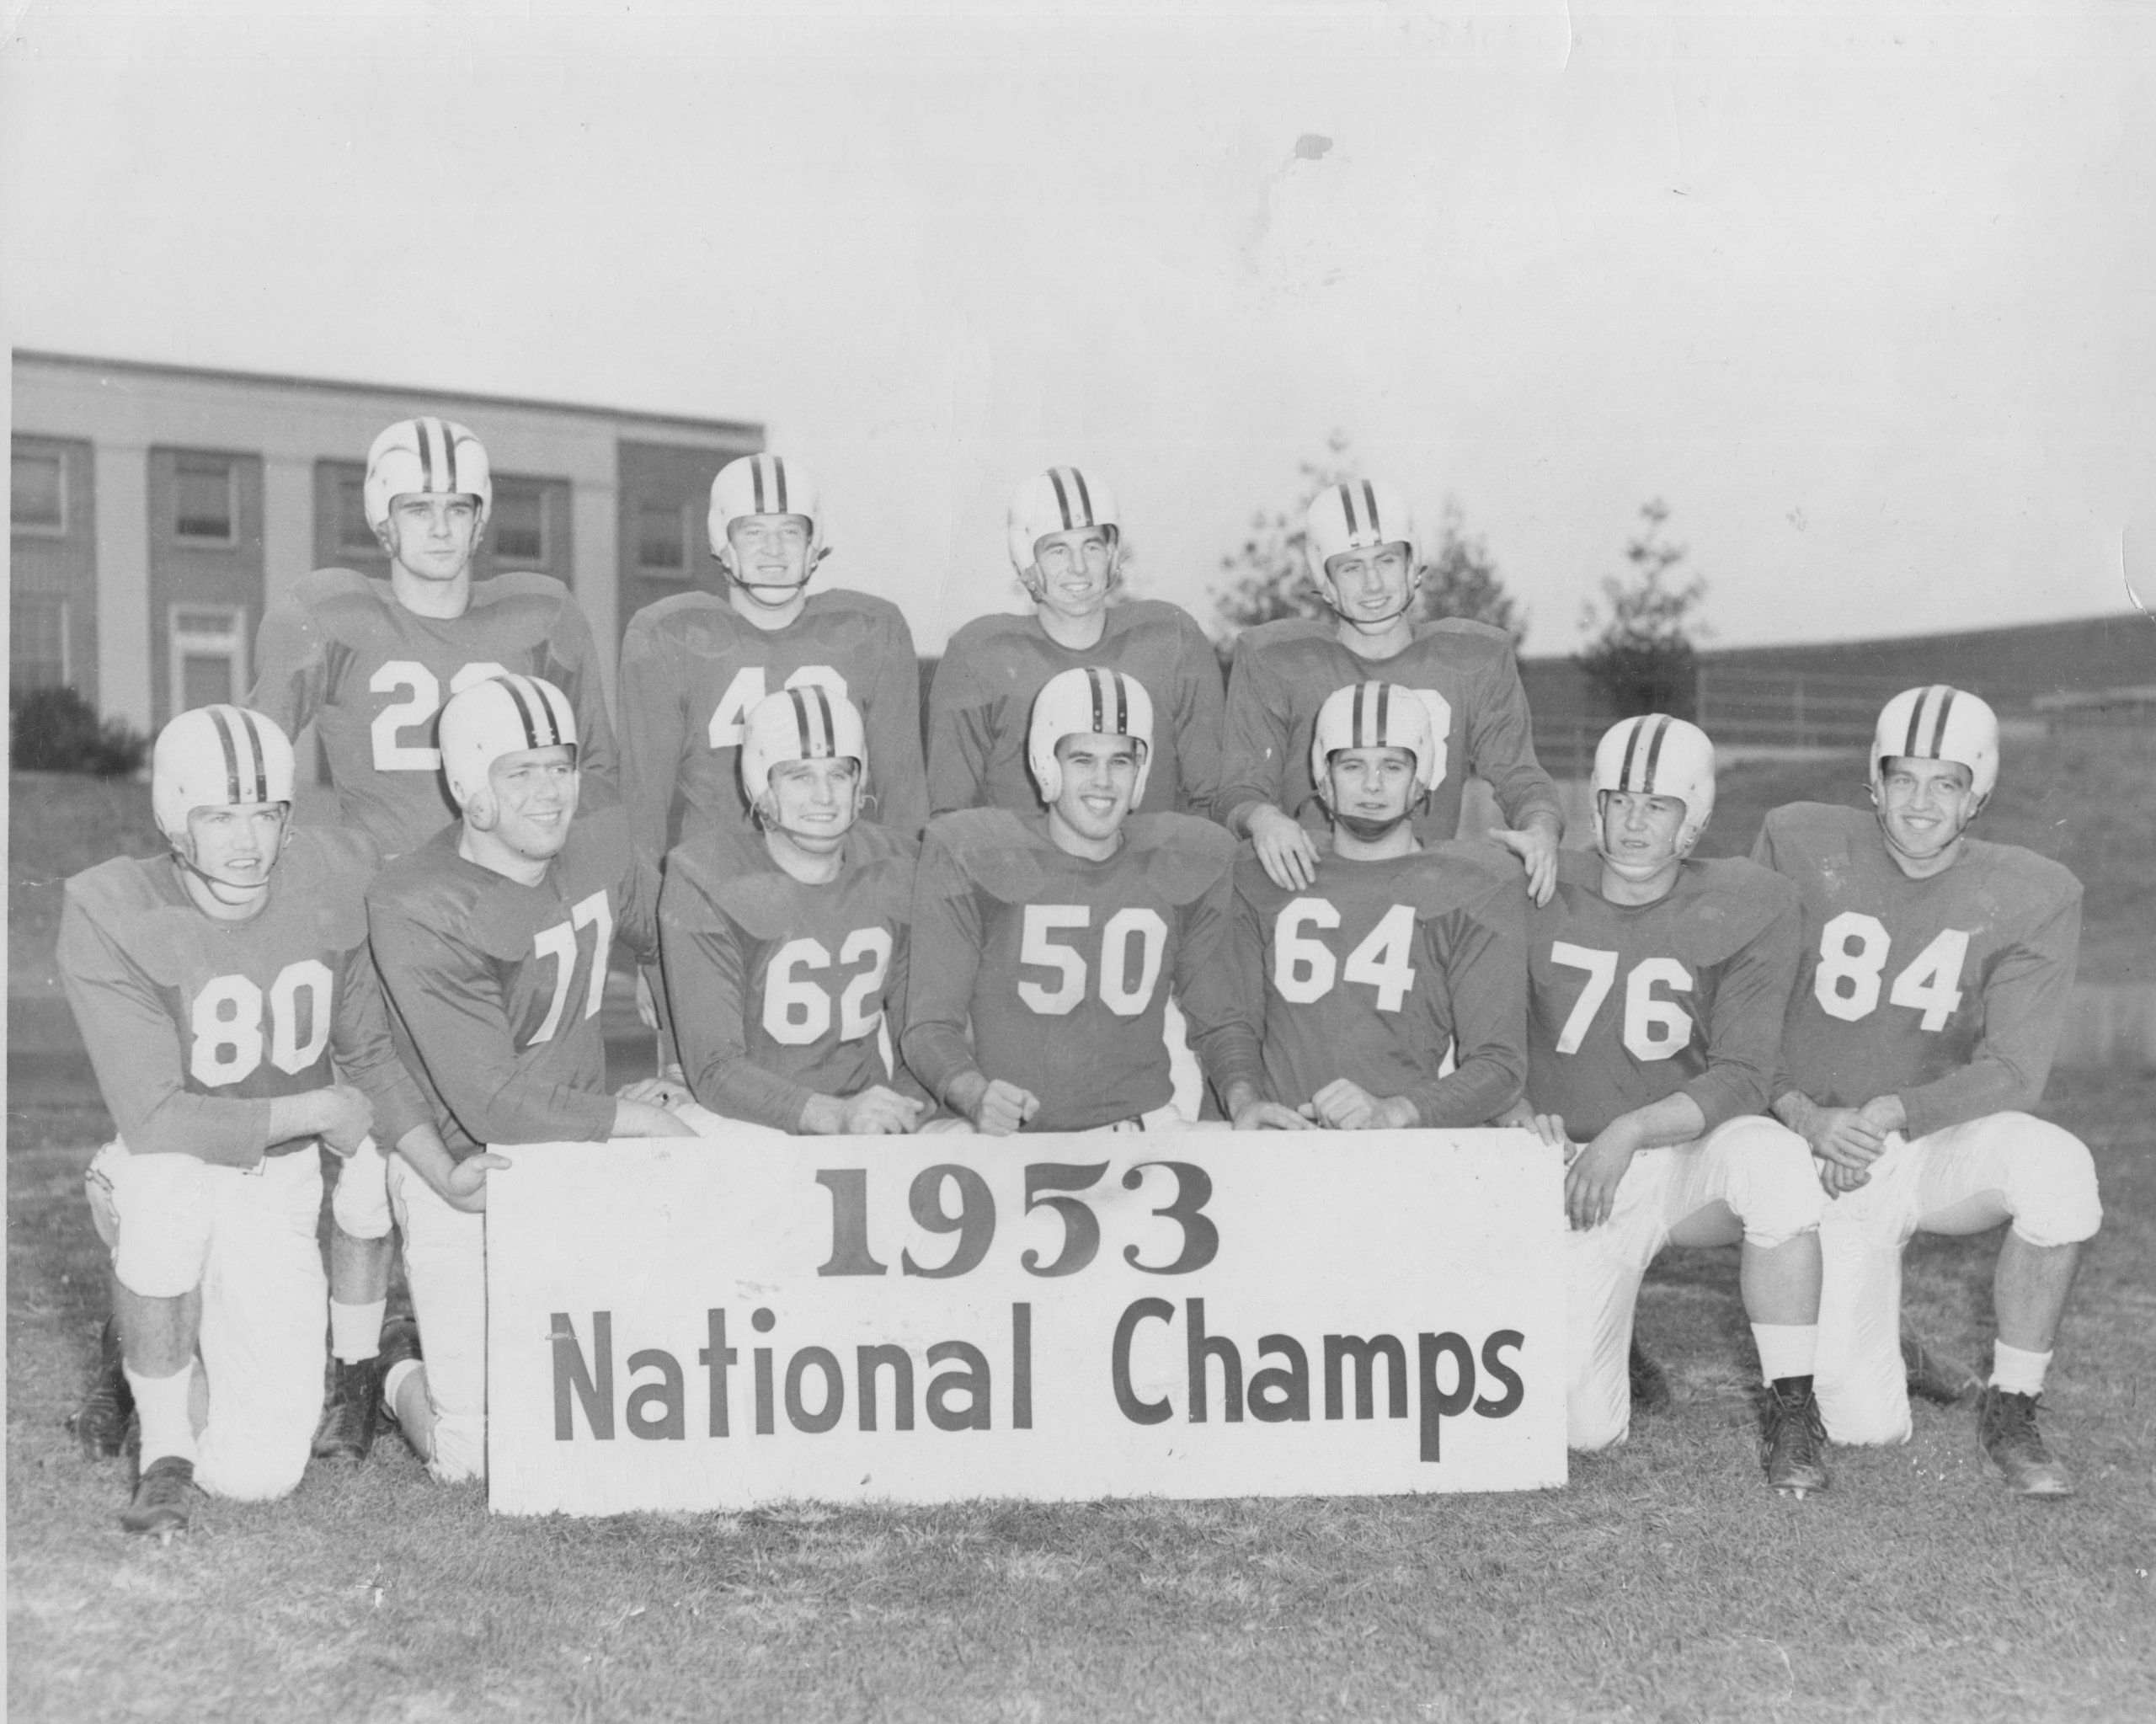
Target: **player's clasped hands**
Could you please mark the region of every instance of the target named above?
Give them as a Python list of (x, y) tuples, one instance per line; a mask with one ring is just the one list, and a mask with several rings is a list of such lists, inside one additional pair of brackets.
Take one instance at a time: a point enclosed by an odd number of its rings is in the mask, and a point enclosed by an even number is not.
[(924, 1109), (924, 1102), (881, 1085), (874, 1085), (844, 1100), (843, 1134), (904, 1134), (914, 1130)]
[(1002, 1080), (989, 1080), (968, 1112), (981, 1134), (991, 1135), (1005, 1135), (1015, 1134), (1034, 1118), (1041, 1108), (1039, 1099), (1034, 1093)]
[(1331, 1129), (1374, 1129), (1407, 1128), (1418, 1124), (1415, 1108), (1406, 1097), (1375, 1097), (1348, 1078), (1335, 1079), (1315, 1092), (1301, 1111), (1305, 1118), (1315, 1124)]

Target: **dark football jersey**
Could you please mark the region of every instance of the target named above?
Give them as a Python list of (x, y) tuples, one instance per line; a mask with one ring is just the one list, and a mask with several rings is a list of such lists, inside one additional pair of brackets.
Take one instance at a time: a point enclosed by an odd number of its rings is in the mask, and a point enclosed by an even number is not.
[(303, 1147), (311, 1139), (270, 1141), (270, 1100), (328, 1087), (340, 1073), (373, 1102), (376, 1138), (387, 1147), (432, 1118), (417, 1087), (398, 1061), (369, 948), (364, 895), (378, 851), (363, 834), (323, 827), (294, 832), (257, 915), (241, 921), (216, 921), (195, 906), (172, 858), (115, 858), (73, 877), (66, 884), (57, 954), (62, 983), (119, 1133), (136, 1154), (185, 1154), (216, 1164), (251, 1167), (264, 1156)]
[(1741, 858), (1684, 862), (1672, 892), (1650, 905), (1610, 904), (1599, 892), (1602, 862), (1591, 851), (1561, 852), (1557, 887), (1549, 904), (1529, 910), (1529, 981), (1528, 1101), (1536, 1113), (1561, 1114), (1571, 1139), (1585, 1144), (1618, 1117), (1680, 1092), (1699, 1105), (1709, 1132), (1732, 1118), (1764, 1111), (1796, 958), (1796, 904), (1788, 882)]
[[(1518, 1098), (1525, 1072), (1525, 884), (1518, 861), (1492, 844), (1453, 841), (1392, 860), (1347, 861), (1326, 851), (1310, 888), (1286, 892), (1274, 884), (1246, 846), (1238, 858), (1236, 957), (1241, 998), (1263, 1001), (1263, 1059), (1271, 1099), (1298, 1108), (1332, 1081), (1346, 1077), (1374, 1097), (1408, 1096), (1425, 1127), (1467, 1128), (1485, 1124)], [(1438, 1075), (1448, 1045), (1455, 1048), (1455, 1070)]]
[(812, 1094), (845, 1097), (880, 1084), (926, 1100), (918, 1084), (887, 1067), (876, 1032), (886, 1025), (894, 1048), (903, 1032), (916, 851), (913, 839), (862, 822), (849, 833), (839, 878), (825, 884), (805, 884), (777, 866), (761, 838), (714, 833), (681, 845), (668, 857), (660, 907), (663, 969), (686, 1076), (698, 1101), (714, 1113), (793, 1132)]
[(600, 1011), (611, 943), (619, 939), (645, 963), (656, 962), (656, 869), (635, 854), (620, 807), (579, 814), (543, 881), (528, 887), (461, 857), (462, 824), (446, 828), (419, 849), (385, 865), (366, 894), (370, 929), (400, 1052), (432, 1102), (445, 1143), (459, 1160), (487, 1145), (603, 1140), (611, 1134), (616, 1108), (607, 1088)]
[(1219, 782), (1224, 697), (1217, 658), (1201, 629), (1182, 607), (1161, 600), (1134, 600), (1108, 608), (1104, 637), (1091, 648), (1075, 651), (1056, 643), (1032, 615), (992, 615), (976, 618), (953, 634), (936, 673), (930, 701), (929, 782), (932, 813), (982, 806), (1033, 815), (1043, 806), (1025, 756), (1033, 700), (1048, 681), (1066, 669), (1095, 666), (1121, 670), (1142, 684), (1153, 703), (1155, 732), (1146, 793), (1136, 812), (1210, 815)]
[(637, 613), (622, 642), (620, 691), (624, 751), (623, 781), (638, 847), (654, 860), (680, 843), (712, 831), (750, 835), (757, 832), (739, 777), (739, 747), (746, 713), (769, 693), (811, 682), (846, 695), (862, 713), (869, 755), (870, 818), (893, 830), (916, 837), (928, 814), (921, 740), (917, 658), (908, 626), (898, 608), (884, 599), (842, 589), (813, 590), (800, 616), (782, 630), (762, 631), (734, 611), (725, 597), (697, 591), (669, 597)]
[(1044, 815), (1025, 819), (1003, 809), (979, 809), (941, 815), (929, 825), (917, 876), (905, 1059), (931, 1093), (948, 1101), (953, 1080), (975, 1070), (1032, 1092), (1042, 1103), (1031, 1130), (1078, 1130), (1129, 1118), (1167, 1105), (1173, 1095), (1162, 1017), (1171, 988), (1186, 1017), (1190, 1044), (1206, 1075), (1222, 1092), (1235, 1081), (1262, 1081), (1254, 1029), (1237, 1001), (1230, 952), (1234, 844), (1216, 825), (1177, 814), (1129, 816), (1114, 857), (1097, 862), (1068, 855), (1049, 840)]
[(1340, 687), (1373, 679), (1438, 694), (1448, 717), (1438, 739), (1444, 754), (1433, 794), (1413, 825), (1424, 846), (1458, 837), (1464, 782), (1470, 772), (1489, 782), (1506, 819), (1516, 829), (1538, 810), (1561, 815), (1556, 788), (1535, 757), (1529, 713), (1508, 635), (1479, 622), (1453, 619), (1417, 624), (1412, 644), (1393, 659), (1364, 660), (1341, 644), (1331, 622), (1291, 618), (1249, 629), (1237, 638), (1228, 697), (1219, 816), (1237, 836), (1248, 837), (1250, 814), (1260, 804), (1274, 805), (1316, 834), (1330, 828), (1310, 777), (1310, 749), (1317, 713), (1326, 697)]
[(455, 818), (435, 741), (440, 709), (453, 692), (502, 671), (526, 674), (553, 682), (568, 697), (576, 716), (587, 798), (616, 796), (615, 748), (590, 627), (565, 585), (548, 576), (516, 572), (473, 583), (468, 609), (455, 620), (422, 617), (396, 601), (389, 580), (329, 568), (304, 576), (265, 616), (256, 643), (257, 681), (248, 702), (294, 737), (309, 722), (318, 724), (344, 824), (368, 833), (388, 857), (412, 851)]
[(1795, 803), (1769, 814), (1754, 848), (1754, 859), (1795, 881), (1802, 905), (1798, 968), (1786, 1017), (1776, 1094), (1793, 1087), (1822, 1106), (1854, 1107), (1888, 1092), (1900, 1094), (1912, 1139), (1989, 1113), (2033, 1107), (2043, 1092), (2076, 970), (2082, 903), (2081, 883), (2063, 866), (2021, 847), (1969, 839), (1952, 866), (1926, 880), (1907, 878), (1892, 860), (1872, 812), (1825, 803)]

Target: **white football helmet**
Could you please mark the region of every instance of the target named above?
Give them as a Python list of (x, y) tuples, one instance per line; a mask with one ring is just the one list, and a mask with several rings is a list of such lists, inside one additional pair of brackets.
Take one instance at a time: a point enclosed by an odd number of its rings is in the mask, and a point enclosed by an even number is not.
[(1327, 696), (1320, 708), (1313, 728), (1310, 758), (1312, 780), (1322, 798), (1326, 794), (1331, 755), (1342, 749), (1392, 747), (1407, 750), (1415, 758), (1417, 793), (1427, 794), (1433, 788), (1439, 764), (1439, 753), (1432, 714), (1422, 691), (1374, 680), (1339, 687)]
[[(1011, 505), (1006, 520), (1007, 548), (1021, 581), (1035, 566), (1035, 547), (1041, 536), (1075, 528), (1097, 527), (1107, 530), (1112, 547), (1119, 558), (1120, 510), (1113, 494), (1102, 479), (1076, 467), (1054, 467), (1028, 478), (1020, 488)], [(1117, 575), (1113, 563), (1109, 578), (1112, 585)]]
[(472, 495), (478, 501), (478, 524), (483, 529), (490, 514), (493, 498), (490, 466), (486, 451), (475, 435), (463, 425), (438, 417), (424, 416), (393, 424), (378, 435), (370, 451), (363, 490), (363, 508), (368, 526), (378, 532), (387, 521), (392, 500), (398, 495)]
[(815, 683), (770, 693), (750, 709), (744, 721), (739, 763), (744, 792), (752, 807), (761, 808), (770, 793), (770, 775), (774, 765), (826, 758), (849, 758), (855, 761), (865, 787), (867, 771), (865, 729), (859, 712), (847, 697)]
[(175, 843), (186, 838), (189, 811), (202, 807), (228, 808), (272, 803), (291, 803), (294, 798), (295, 761), (291, 743), (277, 723), (261, 713), (232, 705), (216, 704), (179, 713), (163, 728), (153, 745), (152, 774), (153, 816), (160, 830)]
[(1346, 482), (1326, 488), (1307, 507), (1305, 517), (1305, 552), (1312, 580), (1322, 586), (1328, 585), (1325, 567), (1327, 559), (1351, 550), (1369, 550), (1392, 542), (1406, 543), (1411, 577), (1419, 574), (1422, 562), (1420, 540), (1412, 512), (1402, 494), (1385, 482), (1366, 479)]
[(707, 530), (712, 550), (735, 581), (740, 579), (727, 533), (734, 520), (758, 515), (798, 515), (808, 520), (810, 536), (806, 569), (811, 574), (825, 553), (819, 491), (813, 477), (799, 462), (765, 452), (738, 458), (722, 467), (712, 483)]
[(1935, 685), (1901, 691), (1886, 704), (1876, 723), (1870, 758), (1871, 785), (1876, 796), (1884, 781), (1883, 761), (1897, 757), (1942, 760), (1962, 764), (1970, 770), (1977, 809), (1986, 803), (1996, 784), (1999, 755), (1999, 728), (1994, 711), (1979, 696), (1945, 685)]
[(1139, 759), (1129, 803), (1134, 810), (1144, 797), (1152, 758), (1153, 706), (1143, 684), (1123, 672), (1100, 667), (1085, 667), (1060, 671), (1043, 686), (1034, 702), (1028, 726), (1027, 758), (1045, 803), (1054, 803), (1060, 795), (1063, 777), (1055, 748), (1064, 738), (1075, 734), (1129, 735), (1138, 742)]
[(1604, 862), (1623, 876), (1645, 878), (1660, 870), (1661, 862), (1649, 867), (1611, 855), (1606, 846), (1602, 799), (1608, 793), (1620, 791), (1681, 799), (1686, 811), (1674, 844), (1674, 855), (1680, 859), (1689, 855), (1711, 818), (1715, 802), (1715, 760), (1712, 742), (1698, 726), (1666, 714), (1656, 713), (1623, 719), (1607, 731), (1598, 745), (1590, 782), (1595, 805), (1595, 845)]
[(567, 696), (552, 682), (520, 674), (507, 673), (478, 682), (454, 694), (442, 709), (438, 727), (438, 743), (450, 793), (460, 809), (467, 808), (474, 796), (488, 788), (491, 765), (504, 755), (532, 749), (565, 745), (574, 750), (579, 741), (574, 710)]

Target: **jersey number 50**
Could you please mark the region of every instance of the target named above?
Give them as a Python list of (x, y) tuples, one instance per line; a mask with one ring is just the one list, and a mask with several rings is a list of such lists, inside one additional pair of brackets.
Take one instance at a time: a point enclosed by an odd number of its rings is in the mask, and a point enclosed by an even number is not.
[[(1892, 942), (1881, 921), (1860, 911), (1845, 911), (1825, 923), (1813, 984), (1814, 998), (1828, 1016), (1852, 1023), (1867, 1016), (1877, 1006), (1882, 974)], [(1961, 1002), (1958, 983), (1970, 937), (1967, 931), (1943, 929), (1894, 979), (1888, 996), (1890, 1003), (1921, 1011), (1920, 1029), (1935, 1033), (1941, 1030)]]
[[(191, 1010), (190, 1074), (199, 1084), (220, 1086), (239, 1081), (258, 1069), (264, 1054), (264, 1013), (265, 990), (245, 975), (232, 974), (213, 979), (195, 997)], [(307, 1070), (320, 1059), (330, 1035), (334, 983), (330, 969), (318, 959), (306, 959), (285, 967), (266, 992), (270, 1018), (270, 1059), (277, 1069), (291, 1075)], [(302, 994), (305, 997), (306, 1040), (300, 1040)]]
[[(1167, 939), (1167, 926), (1160, 913), (1148, 906), (1118, 909), (1102, 926), (1097, 951), (1097, 993), (1102, 1003), (1118, 1017), (1135, 1017), (1145, 1010), (1159, 977)], [(1020, 963), (1055, 970), (1059, 979), (1053, 986), (1023, 979), (1017, 984), (1020, 1000), (1037, 1013), (1060, 1016), (1072, 1011), (1087, 991), (1088, 966), (1085, 954), (1053, 937), (1090, 926), (1091, 905), (1028, 904), (1024, 909)], [(1132, 941), (1139, 944), (1136, 980), (1131, 980)]]

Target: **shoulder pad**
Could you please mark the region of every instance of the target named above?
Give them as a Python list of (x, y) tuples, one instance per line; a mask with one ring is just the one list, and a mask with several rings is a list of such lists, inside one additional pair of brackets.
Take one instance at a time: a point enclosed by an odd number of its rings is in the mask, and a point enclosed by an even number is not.
[(1124, 827), (1126, 853), (1166, 886), (1171, 896), (1182, 902), (1198, 897), (1218, 883), (1232, 878), (1238, 842), (1223, 828), (1206, 819), (1173, 812), (1128, 816)]
[(339, 566), (314, 570), (294, 583), (277, 605), (296, 606), (334, 632), (337, 624), (354, 620), (371, 621), (386, 614), (396, 603), (388, 583)]
[(2082, 896), (2084, 889), (2079, 878), (2062, 863), (2021, 846), (1972, 839), (1967, 842), (1967, 860), (1978, 863), (2021, 897), (2031, 897), (2060, 906)]
[(716, 607), (724, 609), (723, 601), (707, 592), (698, 590), (670, 595), (638, 610), (631, 619), (626, 632), (632, 636), (663, 633), (677, 626), (675, 620), (684, 615), (696, 615)]
[(1460, 617), (1443, 617), (1417, 624), (1414, 632), (1418, 638), (1440, 634), (1454, 637), (1464, 643), (1471, 642), (1511, 655), (1516, 649), (1510, 632), (1480, 621)]

